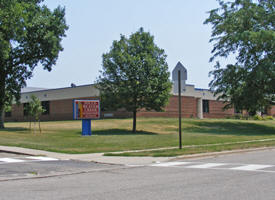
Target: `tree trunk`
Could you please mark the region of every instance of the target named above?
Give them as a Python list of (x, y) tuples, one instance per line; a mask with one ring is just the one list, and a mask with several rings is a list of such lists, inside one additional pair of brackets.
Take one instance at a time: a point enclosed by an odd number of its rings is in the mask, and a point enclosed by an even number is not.
[(39, 120), (39, 131), (41, 135), (41, 130), (40, 119)]
[(0, 104), (0, 129), (4, 129), (4, 106), (1, 106)]
[(4, 109), (5, 101), (4, 103), (5, 95), (5, 74), (3, 74), (2, 70), (0, 73), (0, 129), (3, 129), (4, 127)]
[(35, 129), (36, 123), (36, 121), (34, 119), (33, 132), (35, 135), (36, 133)]
[(132, 132), (135, 133), (136, 131), (136, 113), (137, 113), (135, 109), (133, 112), (133, 127)]
[(30, 115), (29, 118), (29, 129), (31, 133), (31, 124), (32, 120)]

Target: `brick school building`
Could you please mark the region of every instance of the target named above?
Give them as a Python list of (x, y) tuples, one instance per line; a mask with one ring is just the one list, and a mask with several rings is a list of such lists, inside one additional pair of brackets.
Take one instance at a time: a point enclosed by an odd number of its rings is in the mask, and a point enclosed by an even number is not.
[[(10, 112), (5, 113), (5, 121), (28, 121), (29, 119), (25, 108), (30, 100), (32, 95), (34, 95), (39, 98), (45, 111), (41, 117), (41, 120), (47, 121), (56, 120), (73, 120), (73, 100), (82, 99), (99, 99), (99, 90), (92, 84), (89, 85), (75, 86), (64, 88), (51, 89), (31, 88), (26, 88), (22, 90), (20, 104), (13, 104)], [(182, 117), (191, 118), (223, 118), (233, 116), (237, 112), (233, 109), (223, 110), (224, 105), (224, 101), (218, 101), (211, 91), (204, 89), (195, 88), (195, 85), (186, 85), (185, 91), (182, 92)], [(178, 96), (172, 92), (168, 105), (164, 108), (164, 112), (146, 111), (142, 110), (137, 113), (137, 117), (178, 117)], [(101, 111), (101, 118), (120, 118), (131, 117), (133, 114), (122, 109), (115, 111)], [(271, 115), (275, 116), (275, 106), (272, 106), (270, 109), (266, 110), (266, 115)]]

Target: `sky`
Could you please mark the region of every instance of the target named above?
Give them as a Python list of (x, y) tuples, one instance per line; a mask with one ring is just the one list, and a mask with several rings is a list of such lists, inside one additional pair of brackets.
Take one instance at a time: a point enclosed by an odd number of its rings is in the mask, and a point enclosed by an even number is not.
[[(53, 88), (70, 87), (71, 83), (78, 85), (93, 84), (100, 73), (99, 72), (102, 68), (102, 54), (108, 52), (114, 40), (119, 40), (121, 34), (128, 36), (137, 31), (141, 26), (147, 32), (154, 36), (155, 42), (157, 46), (165, 50), (170, 73), (179, 61), (187, 68), (188, 75), (187, 84), (193, 84), (197, 88), (207, 88), (211, 79), (208, 75), (209, 71), (213, 70), (214, 63), (208, 63), (214, 43), (209, 43), (211, 32), (211, 25), (203, 25), (204, 20), (208, 17), (207, 11), (218, 7), (218, 2), (214, 0), (140, 0), (136, 1), (132, 0), (45, 0), (44, 2), (50, 9), (54, 9), (59, 5), (66, 8), (66, 22), (69, 26), (66, 36), (62, 41), (62, 45), (64, 49), (60, 54), (57, 62), (50, 73), (44, 70), (39, 65), (34, 71), (33, 77), (27, 81), (27, 87)], [(229, 63), (231, 60), (227, 60), (223, 63)]]

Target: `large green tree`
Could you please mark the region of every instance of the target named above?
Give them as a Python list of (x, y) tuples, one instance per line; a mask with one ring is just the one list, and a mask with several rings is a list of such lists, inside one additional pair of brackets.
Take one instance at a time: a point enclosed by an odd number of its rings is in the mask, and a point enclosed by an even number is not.
[(168, 101), (171, 88), (171, 83), (169, 80), (169, 76), (168, 67), (164, 50), (159, 48), (154, 42), (154, 37), (147, 32), (145, 32), (142, 27), (138, 31), (132, 34), (128, 38), (121, 34), (120, 40), (114, 41), (109, 52), (103, 55), (103, 69), (98, 79), (98, 87), (100, 90), (103, 108), (107, 110), (111, 109), (115, 110), (119, 108), (123, 108), (133, 113), (133, 132), (136, 132), (136, 117), (137, 111), (141, 109), (161, 111)]
[(218, 0), (220, 7), (209, 12), (209, 16), (204, 23), (212, 25), (212, 36), (210, 41), (215, 43), (212, 51), (213, 57), (209, 60), (212, 61), (219, 57), (227, 58), (230, 54), (236, 57), (236, 62), (223, 67), (217, 62), (214, 70), (209, 73), (214, 77), (209, 85), (222, 99), (229, 100), (230, 103), (226, 105), (226, 109), (234, 106), (238, 109), (243, 109), (247, 110), (252, 114), (264, 107), (269, 106), (275, 101), (275, 0), (243, 0), (227, 1)]
[[(61, 41), (65, 34), (65, 32), (68, 28), (65, 22), (65, 9), (60, 7), (57, 8), (52, 11), (42, 4), (43, 0), (0, 0), (0, 113), (3, 113), (5, 103), (8, 104), (13, 100), (19, 101), (21, 88), (26, 85), (26, 80), (30, 78), (35, 67), (40, 63), (46, 70), (50, 71), (57, 60), (59, 52), (62, 50)], [(0, 115), (0, 128), (4, 128), (2, 115)]]

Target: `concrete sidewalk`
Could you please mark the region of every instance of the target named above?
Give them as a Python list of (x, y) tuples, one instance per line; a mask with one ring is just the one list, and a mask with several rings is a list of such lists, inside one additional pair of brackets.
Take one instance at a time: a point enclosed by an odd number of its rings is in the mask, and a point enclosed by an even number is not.
[[(35, 156), (45, 156), (55, 158), (62, 160), (76, 160), (80, 161), (93, 162), (109, 164), (130, 165), (146, 165), (158, 162), (163, 162), (172, 161), (191, 158), (208, 157), (216, 156), (221, 155), (237, 153), (241, 153), (255, 151), (271, 149), (274, 149), (275, 147), (265, 147), (259, 148), (243, 149), (227, 151), (217, 152), (204, 153), (185, 155), (173, 157), (134, 157), (112, 156), (104, 156), (104, 153), (77, 154), (70, 154), (51, 152), (40, 150), (30, 149), (18, 147), (0, 146), (0, 151), (4, 152), (13, 153), (23, 154)], [(170, 147), (166, 149), (171, 149)], [(165, 148), (160, 148), (163, 149)]]
[(0, 152), (6, 152), (22, 154), (30, 155), (35, 156), (44, 156), (51, 157), (63, 160), (75, 160), (93, 162), (103, 163), (110, 164), (133, 165), (144, 165), (153, 163), (158, 162), (165, 162), (175, 157), (131, 157), (109, 156), (103, 156), (104, 153), (79, 154), (70, 154), (51, 152), (40, 150), (30, 149), (18, 147), (2, 146), (0, 146)]

